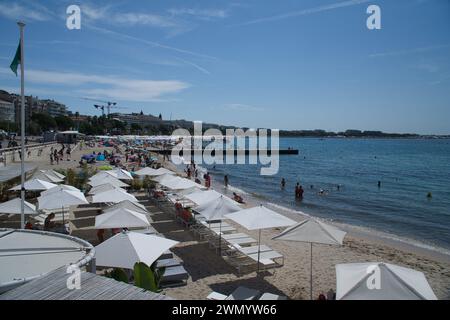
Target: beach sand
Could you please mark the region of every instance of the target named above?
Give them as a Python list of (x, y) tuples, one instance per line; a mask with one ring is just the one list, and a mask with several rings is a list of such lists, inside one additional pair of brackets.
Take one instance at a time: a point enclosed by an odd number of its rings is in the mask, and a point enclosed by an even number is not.
[[(310, 245), (305, 243), (278, 241), (270, 240), (282, 229), (270, 229), (262, 231), (261, 243), (269, 246), (285, 256), (284, 266), (258, 275), (254, 272), (240, 276), (204, 241), (199, 241), (192, 232), (183, 228), (180, 224), (173, 220), (173, 216), (163, 212), (154, 206), (149, 208), (154, 216), (152, 226), (166, 237), (180, 242), (172, 251), (182, 260), (185, 268), (191, 276), (186, 286), (165, 289), (164, 293), (176, 299), (205, 299), (212, 290), (225, 294), (229, 294), (240, 285), (266, 292), (288, 296), (291, 299), (309, 299), (310, 251)], [(313, 245), (313, 265), (314, 299), (321, 293), (336, 288), (335, 265), (339, 263), (349, 263), (375, 261), (382, 261), (412, 268), (424, 272), (432, 288), (439, 299), (450, 299), (450, 262), (448, 258), (435, 255), (425, 250), (418, 250), (411, 246), (402, 246), (387, 242), (375, 237), (368, 237), (351, 230), (344, 240), (344, 246)], [(77, 167), (82, 154), (102, 151), (109, 148), (97, 147), (83, 149), (75, 148), (72, 154), (72, 161), (64, 161), (57, 165), (50, 165), (46, 151), (40, 159), (33, 159), (33, 163), (38, 165), (39, 169)], [(277, 208), (271, 208), (297, 221), (303, 220), (301, 216), (294, 212)], [(230, 221), (240, 232), (247, 233), (257, 239), (257, 232), (249, 231)], [(222, 184), (213, 182), (213, 187), (223, 193), (227, 193)], [(173, 170), (177, 169), (173, 164), (167, 162), (163, 165)], [(251, 201), (248, 205), (254, 205)], [(265, 204), (270, 208), (270, 204)]]
[[(254, 272), (239, 277), (234, 270), (203, 241), (199, 241), (191, 232), (182, 229), (175, 221), (166, 222), (166, 227), (171, 224), (174, 229), (163, 232), (165, 236), (183, 242), (173, 250), (184, 262), (185, 267), (192, 277), (184, 287), (166, 289), (165, 293), (175, 298), (182, 299), (204, 299), (213, 290), (227, 295), (239, 286), (245, 286), (258, 290), (287, 296), (291, 299), (310, 299), (310, 244), (297, 242), (277, 241), (270, 239), (283, 229), (271, 229), (263, 230), (261, 234), (261, 243), (267, 245), (285, 256), (283, 267), (264, 272), (258, 275)], [(407, 267), (424, 272), (438, 299), (450, 299), (450, 257), (412, 246), (367, 235), (357, 231), (345, 230), (349, 232), (345, 238), (343, 246), (313, 245), (313, 298), (317, 298), (321, 291), (325, 293), (330, 289), (336, 290), (335, 264), (343, 263), (372, 262), (385, 262)], [(295, 212), (272, 207), (269, 203), (262, 203), (268, 207), (296, 221), (300, 221), (304, 218)], [(244, 232), (257, 239), (258, 231), (249, 231), (231, 221), (226, 221), (238, 229), (238, 232)], [(213, 181), (213, 188), (222, 193), (229, 194), (233, 192), (223, 188), (222, 184)], [(177, 169), (171, 164), (166, 162), (165, 166), (173, 170)], [(255, 205), (251, 199), (247, 206)], [(158, 229), (157, 222), (154, 228)]]

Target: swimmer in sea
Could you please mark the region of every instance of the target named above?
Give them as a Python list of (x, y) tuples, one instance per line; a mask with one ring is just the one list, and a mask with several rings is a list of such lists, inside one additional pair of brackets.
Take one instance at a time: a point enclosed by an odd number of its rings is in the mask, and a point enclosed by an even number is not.
[(284, 178), (282, 178), (281, 183), (281, 189), (284, 189), (286, 184), (286, 182)]

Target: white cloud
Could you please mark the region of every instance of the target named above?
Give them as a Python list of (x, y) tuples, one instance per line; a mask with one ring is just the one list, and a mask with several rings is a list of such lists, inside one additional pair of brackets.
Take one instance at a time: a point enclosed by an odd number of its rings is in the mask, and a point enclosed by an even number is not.
[(204, 9), (182, 8), (173, 8), (168, 10), (168, 12), (174, 16), (191, 16), (202, 19), (212, 19), (216, 18), (217, 19), (224, 18), (228, 17), (228, 13), (227, 10), (221, 9)]
[(25, 7), (15, 3), (2, 2), (0, 5), (0, 16), (3, 16), (9, 19), (16, 20), (22, 19), (26, 21), (44, 21), (49, 20), (49, 16), (42, 12), (37, 11), (37, 10)]
[[(145, 102), (146, 101), (160, 101), (163, 96), (177, 93), (189, 87), (189, 84), (178, 80), (148, 80), (124, 78), (115, 76), (78, 73), (71, 73), (48, 71), (29, 69), (26, 73), (26, 81), (32, 83), (64, 86), (68, 87), (68, 90), (73, 90), (77, 92), (99, 98), (105, 97), (119, 100)], [(11, 70), (4, 68), (0, 68), (0, 74), (12, 74)], [(87, 84), (92, 88), (88, 89), (84, 88)]]
[(283, 14), (262, 18), (252, 20), (244, 23), (238, 24), (240, 26), (244, 25), (248, 25), (266, 22), (276, 21), (294, 17), (308, 15), (322, 12), (336, 9), (346, 7), (357, 5), (369, 2), (369, 0), (350, 0), (342, 2), (326, 5), (324, 5), (308, 9), (294, 11)]

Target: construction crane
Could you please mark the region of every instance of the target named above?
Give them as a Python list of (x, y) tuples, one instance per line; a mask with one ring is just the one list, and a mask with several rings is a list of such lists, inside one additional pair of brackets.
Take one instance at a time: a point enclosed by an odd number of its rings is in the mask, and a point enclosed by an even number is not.
[(97, 109), (101, 109), (102, 111), (102, 116), (106, 115), (105, 114), (105, 107), (106, 109), (108, 117), (112, 108), (121, 109), (127, 109), (124, 107), (118, 107), (116, 102), (107, 101), (89, 98), (83, 97), (82, 99), (91, 101), (100, 102), (106, 105), (102, 105), (94, 104), (94, 107)]

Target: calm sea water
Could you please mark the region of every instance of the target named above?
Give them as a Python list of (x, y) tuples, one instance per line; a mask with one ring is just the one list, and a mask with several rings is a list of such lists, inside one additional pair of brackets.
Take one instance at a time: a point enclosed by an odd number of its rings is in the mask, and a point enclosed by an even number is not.
[[(313, 215), (343, 223), (364, 227), (403, 237), (417, 240), (422, 243), (443, 248), (450, 249), (450, 140), (341, 139), (290, 138), (281, 138), (280, 147), (285, 148), (292, 147), (300, 150), (299, 156), (281, 156), (279, 173), (274, 176), (260, 176), (258, 165), (225, 165), (207, 166), (217, 181), (223, 181), (223, 175), (227, 173), (231, 185), (243, 190), (264, 201), (268, 201)], [(305, 190), (303, 201), (295, 201), (294, 188), (298, 181)], [(286, 188), (282, 191), (280, 184), (282, 176), (287, 180)], [(325, 196), (317, 194), (320, 189), (326, 190)], [(428, 191), (432, 193), (432, 198), (427, 198)], [(376, 184), (381, 180), (381, 188)]]

